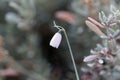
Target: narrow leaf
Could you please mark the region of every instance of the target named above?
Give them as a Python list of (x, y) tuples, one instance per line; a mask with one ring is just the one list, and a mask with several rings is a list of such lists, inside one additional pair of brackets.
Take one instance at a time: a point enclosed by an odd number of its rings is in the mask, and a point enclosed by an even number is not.
[(96, 25), (87, 20), (85, 22), (88, 27), (99, 36), (106, 36)]
[(90, 17), (88, 17), (89, 20), (96, 25), (102, 28), (105, 28), (105, 26), (104, 26), (100, 23), (94, 19)]

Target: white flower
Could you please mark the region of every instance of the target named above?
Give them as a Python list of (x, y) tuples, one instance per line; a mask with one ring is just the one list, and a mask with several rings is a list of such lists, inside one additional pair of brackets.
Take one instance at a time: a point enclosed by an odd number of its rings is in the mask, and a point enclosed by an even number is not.
[(94, 60), (98, 58), (100, 56), (96, 55), (90, 55), (86, 57), (85, 57), (83, 61), (85, 62), (89, 62)]
[(103, 64), (105, 62), (101, 59), (100, 59), (97, 61), (101, 64)]
[(61, 42), (62, 36), (58, 31), (57, 34), (56, 32), (50, 42), (50, 46), (55, 47), (53, 48), (58, 48)]

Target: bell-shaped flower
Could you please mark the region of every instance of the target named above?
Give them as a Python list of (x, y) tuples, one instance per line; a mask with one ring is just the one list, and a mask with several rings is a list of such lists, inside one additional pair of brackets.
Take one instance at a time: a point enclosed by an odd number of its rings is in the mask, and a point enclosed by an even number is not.
[(61, 42), (62, 36), (60, 32), (56, 32), (58, 33), (55, 33), (50, 42), (50, 46), (55, 47), (53, 48), (58, 48)]

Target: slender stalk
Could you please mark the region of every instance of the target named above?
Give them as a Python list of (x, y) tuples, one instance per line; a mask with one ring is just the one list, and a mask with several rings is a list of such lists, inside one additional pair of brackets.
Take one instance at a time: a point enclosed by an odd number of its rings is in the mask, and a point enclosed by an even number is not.
[(68, 38), (67, 34), (64, 28), (62, 28), (63, 31), (66, 39), (69, 50), (70, 54), (73, 64), (74, 69), (75, 71), (76, 79), (79, 80), (80, 80), (78, 74), (78, 73), (75, 62), (72, 51)]
[(79, 78), (78, 73), (75, 62), (72, 51), (68, 38), (67, 34), (64, 28), (60, 26), (56, 25), (55, 21), (53, 22), (54, 26), (55, 27), (61, 31), (63, 31), (64, 34), (66, 39), (69, 50), (72, 61), (75, 72), (76, 78), (77, 80), (81, 80)]

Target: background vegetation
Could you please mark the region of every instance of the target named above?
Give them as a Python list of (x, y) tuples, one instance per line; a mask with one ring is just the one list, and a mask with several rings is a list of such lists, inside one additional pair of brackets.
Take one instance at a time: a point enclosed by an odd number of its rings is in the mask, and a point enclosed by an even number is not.
[(111, 11), (109, 9), (111, 4), (116, 6), (119, 10), (119, 5), (120, 1), (118, 0), (0, 0), (0, 54), (0, 80), (75, 80), (74, 72), (73, 67), (71, 60), (71, 59), (68, 53), (68, 49), (66, 45), (66, 42), (63, 37), (62, 43), (58, 49), (53, 48), (49, 46), (49, 43), (52, 37), (57, 30), (53, 28), (53, 21), (55, 20), (58, 25), (62, 26), (66, 29), (72, 48), (77, 66), (79, 73), (80, 77), (80, 79), (82, 74), (81, 70), (81, 66), (83, 66), (83, 60), (84, 56), (88, 55), (90, 50), (90, 48), (94, 47), (97, 42), (100, 42), (100, 39), (92, 31), (87, 28), (84, 22), (88, 16), (92, 17), (98, 20), (98, 15), (99, 11), (104, 11), (106, 15), (107, 14)]

